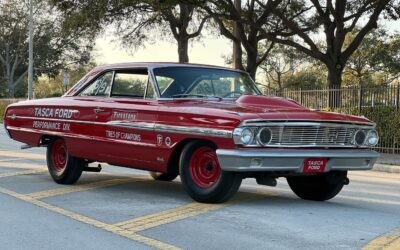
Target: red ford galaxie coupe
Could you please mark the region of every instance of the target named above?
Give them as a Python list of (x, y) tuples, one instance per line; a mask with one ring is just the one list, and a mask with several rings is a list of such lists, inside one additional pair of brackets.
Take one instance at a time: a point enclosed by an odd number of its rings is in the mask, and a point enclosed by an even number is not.
[(62, 184), (73, 184), (79, 179), (83, 171), (100, 171), (87, 165), (94, 161), (151, 171), (151, 175), (155, 180), (170, 181), (179, 176), (188, 194), (197, 201), (214, 203), (227, 201), (237, 191), (243, 178), (256, 178), (258, 184), (274, 186), (278, 177), (286, 177), (289, 185), (296, 195), (304, 199), (321, 201), (333, 198), (348, 182), (347, 170), (367, 170), (372, 168), (378, 156), (376, 152), (370, 149), (378, 143), (378, 136), (373, 123), (365, 118), (307, 109), (290, 99), (263, 96), (246, 72), (213, 66), (165, 63), (133, 63), (100, 66), (90, 72), (62, 97), (20, 102), (9, 106), (5, 114), (4, 125), (11, 138), (31, 146), (47, 146), (47, 167), (55, 182)]

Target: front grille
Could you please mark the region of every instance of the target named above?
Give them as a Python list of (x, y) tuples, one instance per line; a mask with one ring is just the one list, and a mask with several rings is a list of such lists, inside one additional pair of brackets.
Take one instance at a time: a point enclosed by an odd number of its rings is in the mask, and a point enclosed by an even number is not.
[(272, 139), (270, 144), (280, 145), (295, 146), (348, 146), (353, 145), (352, 142), (354, 133), (358, 130), (357, 128), (345, 127), (337, 127), (315, 126), (277, 126), (273, 127), (268, 127), (272, 132)]
[[(296, 121), (291, 122), (287, 121), (282, 122), (278, 121), (258, 121), (246, 121), (241, 123), (241, 128), (248, 128), (254, 131), (254, 138), (253, 142), (244, 146), (249, 147), (258, 147), (262, 146), (269, 147), (323, 147), (327, 148), (352, 147), (367, 147), (362, 143), (357, 145), (354, 140), (354, 136), (356, 132), (361, 130), (368, 134), (369, 131), (374, 130), (374, 124), (371, 123), (359, 124), (327, 122), (318, 122)], [(267, 128), (271, 130), (271, 140), (267, 143), (259, 143), (258, 132), (263, 128)], [(235, 143), (240, 144), (240, 137), (234, 134)]]

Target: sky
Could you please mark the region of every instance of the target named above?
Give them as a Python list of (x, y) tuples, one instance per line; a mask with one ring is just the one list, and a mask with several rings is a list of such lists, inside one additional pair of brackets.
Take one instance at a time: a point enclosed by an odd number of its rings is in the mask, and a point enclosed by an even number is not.
[[(166, 41), (160, 41), (155, 44), (149, 44), (144, 48), (140, 48), (133, 52), (128, 51), (120, 46), (110, 38), (103, 36), (97, 39), (94, 53), (96, 62), (102, 64), (124, 62), (149, 62), (153, 61), (162, 62), (177, 62), (178, 60), (177, 47), (175, 43)], [(223, 57), (232, 52), (232, 43), (228, 40), (224, 38), (204, 37), (201, 42), (195, 41), (191, 42), (189, 49), (189, 59), (191, 63), (199, 63), (225, 66), (224, 59)]]
[[(113, 41), (113, 37), (103, 35), (96, 40), (95, 50), (94, 55), (96, 63), (100, 64), (104, 64), (126, 62), (150, 62), (154, 61), (159, 62), (177, 62), (178, 58), (177, 47), (174, 40), (170, 42), (166, 41), (161, 41), (154, 44), (150, 44), (143, 48), (138, 49), (132, 53), (123, 48), (119, 47), (118, 42)], [(229, 55), (232, 51), (232, 43), (224, 37), (218, 37), (204, 36), (200, 41), (194, 41), (190, 43), (189, 52), (189, 61), (192, 63), (198, 63), (222, 66), (230, 66), (225, 64), (224, 57)], [(393, 32), (395, 31), (400, 32), (400, 21), (382, 22), (389, 30)], [(112, 34), (111, 30), (110, 32), (104, 32), (104, 34)]]

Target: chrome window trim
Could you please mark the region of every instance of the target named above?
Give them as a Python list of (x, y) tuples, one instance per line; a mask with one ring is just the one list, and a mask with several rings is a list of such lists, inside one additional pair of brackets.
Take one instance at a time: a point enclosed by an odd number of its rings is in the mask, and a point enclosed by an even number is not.
[[(159, 89), (155, 74), (154, 73), (154, 69), (158, 68), (179, 67), (186, 67), (197, 68), (195, 67), (202, 68), (220, 70), (230, 71), (234, 72), (241, 73), (248, 75), (252, 83), (257, 96), (263, 96), (262, 92), (257, 85), (257, 84), (250, 76), (248, 72), (240, 70), (215, 66), (216, 67), (205, 65), (196, 65), (184, 64), (168, 65), (159, 64), (155, 65), (148, 65), (148, 69), (152, 76), (156, 88), (157, 96), (158, 94), (157, 100), (162, 100), (167, 101), (165, 100), (170, 100), (183, 99), (181, 98), (169, 98), (161, 97), (161, 93)], [(185, 98), (188, 99), (194, 99), (192, 98)]]
[(108, 98), (111, 98), (111, 94), (114, 87), (115, 73), (115, 71), (113, 71), (112, 79), (111, 88), (109, 93)]

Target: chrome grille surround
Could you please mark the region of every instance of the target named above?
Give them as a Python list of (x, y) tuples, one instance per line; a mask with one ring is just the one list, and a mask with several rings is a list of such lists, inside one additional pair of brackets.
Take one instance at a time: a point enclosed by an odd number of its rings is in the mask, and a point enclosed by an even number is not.
[[(256, 135), (261, 128), (269, 128), (272, 132), (272, 138), (270, 143), (266, 145), (261, 145), (255, 137), (254, 142), (245, 147), (308, 147), (339, 148), (367, 148), (367, 145), (357, 145), (354, 141), (354, 135), (357, 131), (361, 130), (367, 133), (372, 130), (374, 130), (375, 124), (371, 123), (364, 123), (360, 124), (332, 122), (314, 122), (292, 121), (284, 121), (280, 122), (272, 121), (255, 121), (246, 121), (241, 124), (238, 129), (243, 128), (248, 128), (253, 130)], [(236, 137), (236, 133), (234, 131), (234, 139), (236, 144), (240, 144)]]

